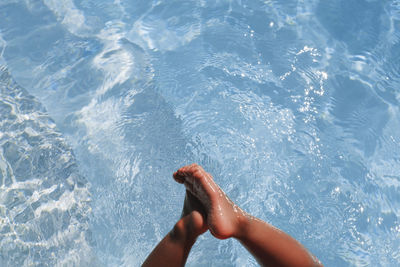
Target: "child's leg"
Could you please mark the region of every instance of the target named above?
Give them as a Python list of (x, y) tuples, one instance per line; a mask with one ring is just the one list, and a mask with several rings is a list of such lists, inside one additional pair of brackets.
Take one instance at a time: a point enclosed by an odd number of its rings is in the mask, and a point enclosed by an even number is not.
[(321, 265), (301, 244), (287, 234), (265, 222), (249, 215), (243, 211), (231, 201), (214, 181), (211, 175), (206, 172), (199, 165), (194, 164), (180, 168), (174, 175), (176, 181), (185, 185), (186, 189), (199, 199), (204, 206), (206, 213), (208, 227), (211, 233), (217, 238), (222, 239), (233, 237), (239, 240), (257, 260), (262, 266), (317, 266)]
[(175, 225), (173, 229), (165, 236), (151, 253), (143, 264), (142, 266), (184, 266), (189, 253), (198, 236), (205, 232), (207, 230), (207, 226), (203, 217), (204, 211), (201, 204), (190, 192), (187, 192), (181, 218)]

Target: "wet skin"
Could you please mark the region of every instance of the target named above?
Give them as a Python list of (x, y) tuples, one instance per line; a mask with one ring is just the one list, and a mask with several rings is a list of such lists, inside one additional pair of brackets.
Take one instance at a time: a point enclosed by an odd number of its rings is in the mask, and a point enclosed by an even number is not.
[(174, 173), (173, 177), (178, 182), (184, 184), (192, 199), (193, 196), (200, 201), (205, 211), (205, 216), (207, 220), (207, 225), (209, 230), (216, 238), (223, 239), (234, 237), (238, 237), (240, 233), (240, 223), (247, 218), (245, 218), (246, 214), (230, 200), (218, 185), (214, 181), (211, 175), (205, 171), (202, 167), (196, 164), (194, 164), (183, 167)]
[(174, 180), (186, 186), (186, 194), (181, 217), (169, 234), (161, 241), (145, 261), (143, 266), (173, 266), (183, 266), (192, 247), (198, 236), (209, 230), (213, 236), (219, 239), (236, 238), (251, 253), (262, 266), (323, 266), (320, 262), (314, 257), (297, 241), (282, 231), (265, 222), (246, 213), (230, 200), (219, 186), (214, 182), (213, 177), (197, 164), (192, 164), (181, 168), (173, 174)]

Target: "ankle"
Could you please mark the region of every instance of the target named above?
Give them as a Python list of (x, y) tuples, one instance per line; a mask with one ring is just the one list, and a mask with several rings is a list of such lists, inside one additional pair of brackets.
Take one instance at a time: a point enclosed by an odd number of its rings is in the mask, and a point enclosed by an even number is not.
[(192, 217), (191, 219), (192, 214), (190, 214), (183, 217), (175, 224), (173, 228), (170, 232), (170, 236), (173, 241), (190, 242), (195, 242), (198, 236), (205, 232), (204, 231), (203, 229), (197, 229), (200, 228), (193, 224)]
[(171, 239), (173, 242), (186, 243), (189, 241), (193, 240), (193, 241), (197, 238), (190, 235), (190, 231), (188, 231), (187, 226), (186, 226), (183, 218), (181, 218), (174, 226), (172, 230), (170, 231), (169, 235)]
[(237, 218), (237, 225), (236, 230), (233, 236), (236, 239), (240, 240), (244, 238), (247, 234), (247, 233), (250, 229), (251, 225), (252, 216), (243, 211), (242, 212)]

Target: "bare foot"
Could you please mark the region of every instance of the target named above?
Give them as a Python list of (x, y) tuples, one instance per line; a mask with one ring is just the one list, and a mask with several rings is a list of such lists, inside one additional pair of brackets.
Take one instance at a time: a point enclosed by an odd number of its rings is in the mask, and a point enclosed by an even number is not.
[(207, 223), (211, 233), (216, 237), (220, 239), (225, 239), (230, 237), (234, 237), (239, 234), (241, 220), (245, 219), (245, 213), (230, 200), (222, 190), (214, 181), (211, 175), (205, 171), (202, 167), (196, 164), (192, 164), (181, 168), (173, 174), (174, 179), (178, 182), (185, 185), (186, 189), (198, 199), (204, 207), (206, 213)]

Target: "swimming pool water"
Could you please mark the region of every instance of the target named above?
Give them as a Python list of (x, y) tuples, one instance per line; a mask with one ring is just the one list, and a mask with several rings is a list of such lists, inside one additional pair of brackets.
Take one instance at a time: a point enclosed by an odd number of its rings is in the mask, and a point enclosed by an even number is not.
[[(374, 0), (230, 1), (154, 1), (0, 0), (0, 266), (139, 266), (157, 243), (171, 228), (180, 215), (185, 190), (171, 178), (172, 172), (186, 163), (198, 162), (204, 166), (232, 199), (246, 211), (279, 227), (300, 241), (327, 266), (400, 266), (400, 2)], [(218, 241), (208, 233), (198, 239), (189, 257), (187, 266), (257, 266), (255, 260), (234, 240)]]

